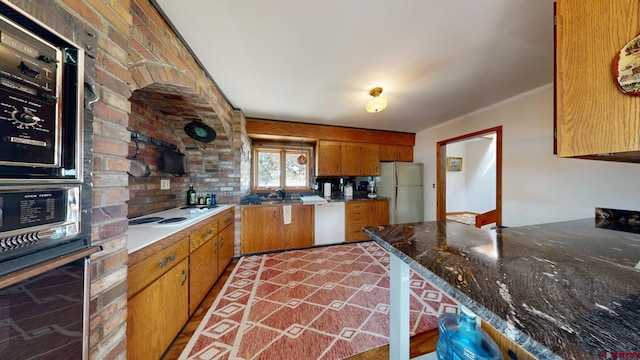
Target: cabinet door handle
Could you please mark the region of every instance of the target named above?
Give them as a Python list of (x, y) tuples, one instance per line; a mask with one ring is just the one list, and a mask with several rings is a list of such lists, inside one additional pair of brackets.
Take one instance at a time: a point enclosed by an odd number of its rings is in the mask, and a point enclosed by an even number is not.
[(217, 254), (218, 250), (218, 243), (215, 243), (214, 246), (214, 254)]
[(184, 285), (187, 279), (187, 275), (185, 270), (183, 269), (181, 273), (183, 275), (183, 279), (181, 283), (181, 286), (185, 286)]
[(172, 254), (171, 256), (170, 254), (169, 261), (174, 261), (176, 258), (176, 254)]
[(167, 260), (168, 259), (163, 259), (159, 264), (159, 266), (160, 268), (164, 268), (165, 264), (166, 266)]
[(220, 246), (222, 247), (224, 244), (224, 238), (222, 237), (220, 237)]

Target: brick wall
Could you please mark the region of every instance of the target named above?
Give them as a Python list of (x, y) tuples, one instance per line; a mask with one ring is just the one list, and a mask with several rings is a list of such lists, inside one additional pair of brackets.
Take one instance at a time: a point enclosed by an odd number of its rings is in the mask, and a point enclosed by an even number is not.
[[(93, 106), (88, 137), (93, 146), (86, 154), (92, 158), (84, 162), (91, 167), (86, 173), (93, 187), (92, 204), (91, 243), (104, 249), (92, 257), (90, 319), (90, 359), (125, 359), (126, 355), (127, 217), (131, 213), (142, 213), (147, 208), (172, 207), (179, 203), (188, 183), (194, 183), (196, 188), (209, 188), (218, 194), (218, 202), (238, 203), (241, 194), (248, 192), (247, 181), (248, 158), (244, 155), (250, 148), (242, 112), (235, 111), (151, 4), (148, 0), (54, 0), (44, 1), (22, 0), (0, 0), (12, 3), (87, 50), (87, 80), (95, 83), (100, 99)], [(172, 178), (172, 189), (167, 193), (158, 192), (161, 173), (147, 180), (135, 179), (128, 175), (129, 165), (127, 158), (135, 153), (129, 133), (134, 130), (149, 135), (155, 134), (174, 143), (189, 156), (189, 175), (179, 179)], [(203, 144), (189, 138), (180, 130), (186, 122), (198, 118), (215, 129), (219, 136), (213, 144)], [(157, 150), (146, 144), (142, 147), (142, 156), (158, 169)], [(236, 233), (236, 249), (239, 249), (239, 237)]]

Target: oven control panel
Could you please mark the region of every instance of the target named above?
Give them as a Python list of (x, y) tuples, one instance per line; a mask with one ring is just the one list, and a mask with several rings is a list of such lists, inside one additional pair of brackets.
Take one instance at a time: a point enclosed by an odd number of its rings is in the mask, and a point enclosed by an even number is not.
[(58, 108), (59, 90), (58, 81), (60, 77), (59, 70), (63, 55), (61, 50), (48, 44), (39, 38), (5, 19), (0, 19), (0, 164), (28, 166), (36, 165), (46, 167), (58, 167), (60, 160), (59, 151), (60, 141)]
[(79, 186), (65, 186), (56, 188), (36, 188), (24, 190), (0, 190), (0, 262), (4, 257), (14, 255), (22, 250), (29, 251), (38, 247), (48, 247), (62, 241), (77, 237), (80, 231)]

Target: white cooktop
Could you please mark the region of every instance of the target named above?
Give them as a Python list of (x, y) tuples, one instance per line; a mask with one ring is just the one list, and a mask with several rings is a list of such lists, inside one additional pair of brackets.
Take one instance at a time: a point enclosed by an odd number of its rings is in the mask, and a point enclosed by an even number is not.
[(187, 218), (184, 220), (171, 223), (160, 223), (157, 221), (143, 224), (129, 225), (128, 229), (126, 233), (128, 237), (128, 253), (132, 253), (142, 248), (195, 224), (234, 206), (235, 205), (218, 204), (218, 207), (209, 209), (205, 208), (190, 208), (184, 209), (180, 208), (176, 208), (146, 215), (135, 219), (140, 219), (152, 217), (161, 217), (165, 219), (180, 217)]

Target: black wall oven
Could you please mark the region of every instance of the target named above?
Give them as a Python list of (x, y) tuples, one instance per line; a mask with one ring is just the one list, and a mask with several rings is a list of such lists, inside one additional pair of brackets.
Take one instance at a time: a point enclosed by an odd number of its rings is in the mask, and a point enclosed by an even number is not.
[(82, 132), (84, 81), (84, 51), (38, 23), (26, 15), (0, 2), (0, 183), (27, 182), (31, 183), (46, 182), (76, 182), (82, 179), (82, 167), (83, 145)]
[(88, 287), (89, 257), (83, 257), (0, 289), (0, 359), (38, 359), (75, 360), (88, 358)]
[(90, 228), (87, 221), (89, 209), (83, 211), (82, 206), (90, 198), (86, 192), (91, 180), (84, 179), (83, 168), (84, 141), (83, 136), (84, 114), (84, 50), (10, 3), (0, 0), (0, 276), (88, 246)]
[(89, 273), (90, 254), (98, 250), (89, 246), (91, 198), (91, 180), (83, 174), (83, 149), (91, 149), (84, 141), (84, 50), (6, 0), (0, 0), (0, 359), (80, 359), (87, 358)]

